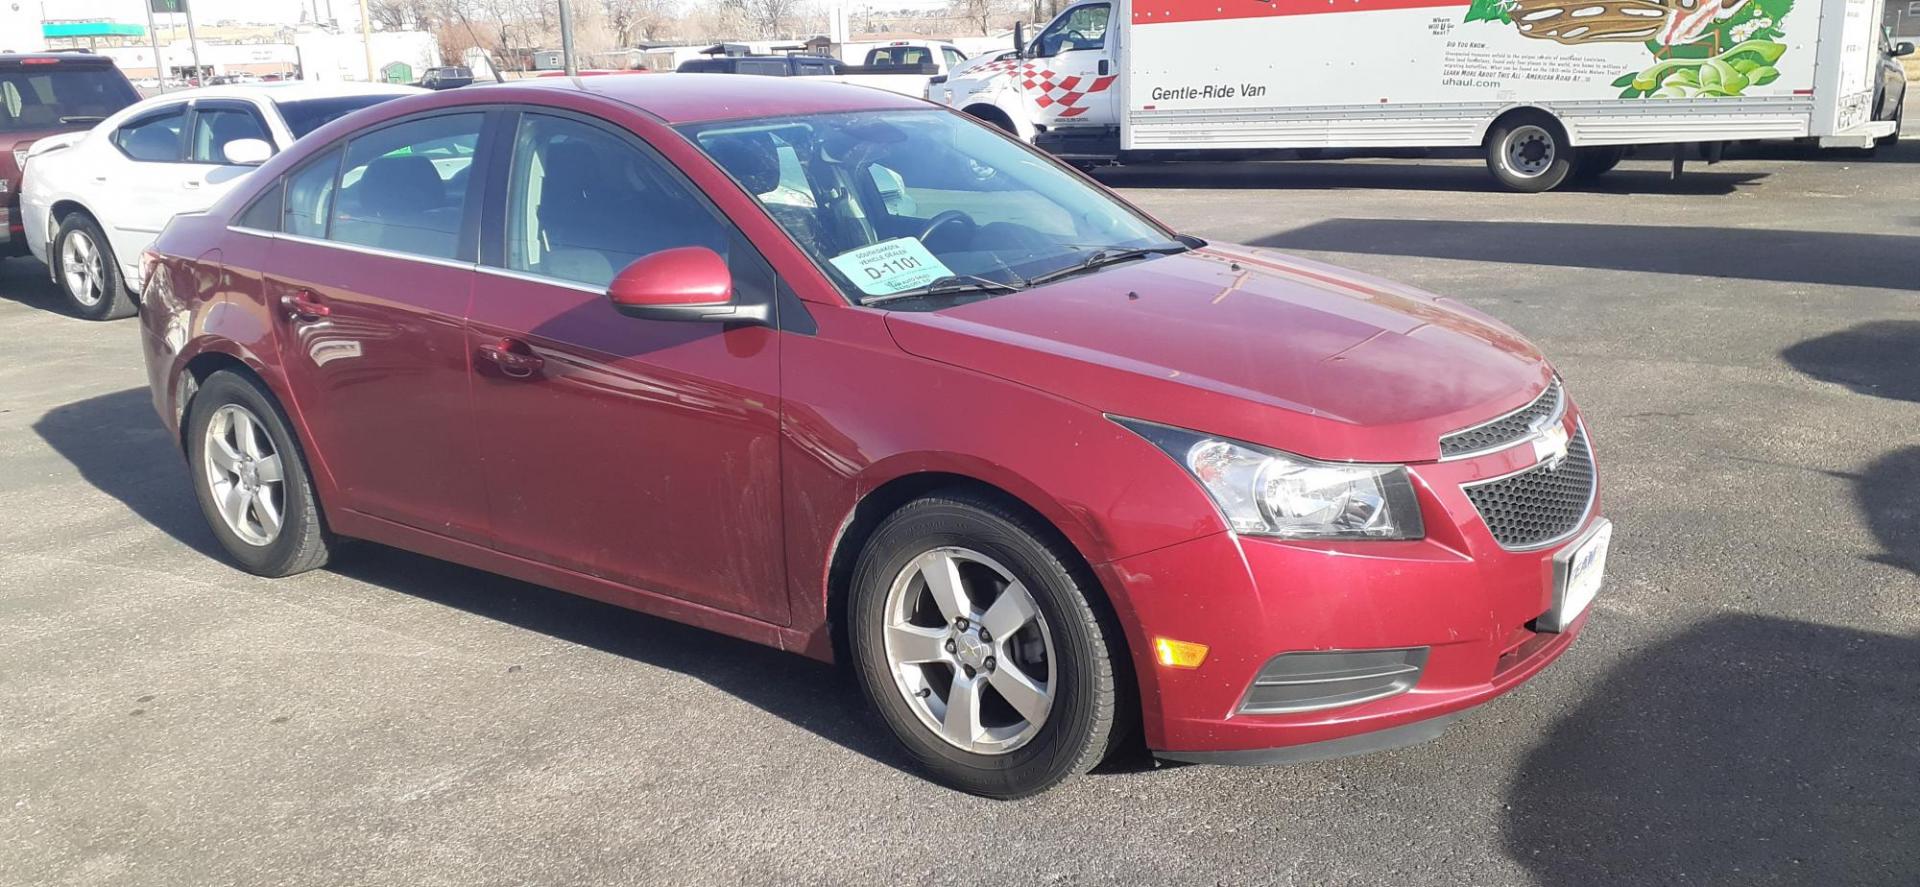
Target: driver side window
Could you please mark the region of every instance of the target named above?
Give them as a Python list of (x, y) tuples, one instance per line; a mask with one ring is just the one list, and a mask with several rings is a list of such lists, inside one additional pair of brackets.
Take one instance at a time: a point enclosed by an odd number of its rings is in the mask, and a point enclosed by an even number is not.
[(1051, 57), (1063, 52), (1103, 49), (1110, 12), (1110, 4), (1098, 3), (1077, 7), (1058, 19), (1035, 39), (1036, 57)]

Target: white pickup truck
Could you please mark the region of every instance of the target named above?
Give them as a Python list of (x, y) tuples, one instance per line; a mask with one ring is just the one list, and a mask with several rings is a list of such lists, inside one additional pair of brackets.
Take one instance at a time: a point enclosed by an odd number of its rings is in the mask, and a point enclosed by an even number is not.
[(926, 98), (929, 84), (936, 78), (946, 77), (967, 60), (967, 56), (953, 44), (939, 41), (893, 41), (872, 47), (866, 52), (862, 64), (846, 66), (830, 77), (843, 82), (873, 87), (918, 98)]

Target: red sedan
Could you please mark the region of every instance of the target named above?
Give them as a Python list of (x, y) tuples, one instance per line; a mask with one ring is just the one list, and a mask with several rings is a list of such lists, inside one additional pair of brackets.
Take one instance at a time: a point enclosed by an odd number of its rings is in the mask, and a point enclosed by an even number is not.
[(1385, 748), (1434, 736), (1449, 717), (1514, 687), (1568, 648), (1600, 583), (1608, 541), (1586, 429), (1549, 362), (1512, 330), (1451, 300), (1300, 259), (1176, 234), (1075, 172), (965, 116), (885, 92), (816, 81), (676, 75), (525, 83), (404, 98), (332, 123), (271, 160), (209, 213), (177, 217), (149, 253), (142, 329), (155, 406), (182, 443), (204, 514), (228, 554), (249, 572), (282, 577), (323, 565), (342, 537), (396, 545), (824, 659), (849, 659), (878, 713), (916, 761), (945, 784), (1000, 798), (1039, 792), (1133, 741), (1170, 760), (1290, 762)]

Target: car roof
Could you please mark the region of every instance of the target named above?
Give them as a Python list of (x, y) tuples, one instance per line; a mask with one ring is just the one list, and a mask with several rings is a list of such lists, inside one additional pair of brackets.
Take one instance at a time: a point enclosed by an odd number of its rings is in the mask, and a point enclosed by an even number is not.
[(571, 78), (512, 81), (500, 86), (583, 92), (619, 101), (658, 117), (670, 125), (744, 118), (866, 110), (903, 110), (932, 108), (927, 102), (877, 88), (840, 83), (818, 78), (779, 78), (729, 74), (661, 73), (648, 76)]
[(26, 64), (36, 64), (35, 60), (39, 60), (37, 64), (57, 63), (62, 66), (70, 65), (76, 67), (101, 68), (117, 67), (111, 58), (82, 52), (49, 52), (15, 53), (0, 53), (0, 66), (12, 66)]
[(150, 99), (242, 99), (265, 98), (278, 102), (370, 95), (403, 95), (422, 94), (429, 91), (417, 87), (395, 84), (356, 82), (271, 81), (221, 85), (171, 91), (155, 95)]

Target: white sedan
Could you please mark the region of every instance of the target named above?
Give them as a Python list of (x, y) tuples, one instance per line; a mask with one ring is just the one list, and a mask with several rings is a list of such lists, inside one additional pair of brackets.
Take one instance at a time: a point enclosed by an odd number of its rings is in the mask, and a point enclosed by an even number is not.
[(39, 140), (28, 150), (21, 199), (24, 237), (32, 254), (44, 261), (75, 315), (100, 321), (134, 313), (141, 253), (175, 214), (206, 210), (262, 161), (334, 118), (392, 98), (423, 91), (413, 87), (382, 84), (292, 82), (211, 87), (161, 95), (130, 106), (85, 132)]

